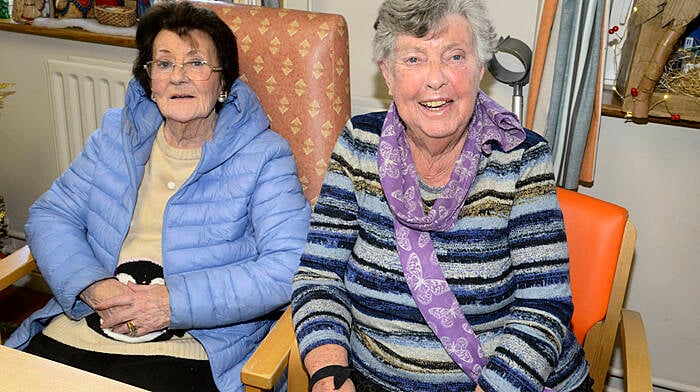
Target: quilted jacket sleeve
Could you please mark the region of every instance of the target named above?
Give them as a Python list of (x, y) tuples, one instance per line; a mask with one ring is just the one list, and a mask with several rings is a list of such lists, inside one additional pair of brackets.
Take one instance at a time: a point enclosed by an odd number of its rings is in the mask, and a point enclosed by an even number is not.
[(102, 134), (98, 129), (88, 140), (84, 149), (70, 166), (30, 208), (30, 214), (25, 229), (28, 243), (43, 276), (65, 313), (76, 320), (92, 312), (86, 304), (79, 300), (79, 294), (93, 282), (114, 276), (108, 269), (97, 260), (87, 240), (86, 221), (88, 200), (95, 164), (100, 154), (98, 141)]

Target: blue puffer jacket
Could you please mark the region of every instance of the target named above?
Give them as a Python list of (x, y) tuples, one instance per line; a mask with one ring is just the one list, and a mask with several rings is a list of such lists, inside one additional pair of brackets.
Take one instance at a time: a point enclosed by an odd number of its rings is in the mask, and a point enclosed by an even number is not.
[[(236, 80), (220, 113), (212, 140), (204, 145), (200, 162), (192, 175), (168, 202), (164, 214), (162, 249), (165, 280), (170, 293), (171, 329), (187, 329), (206, 349), (217, 386), (223, 391), (241, 390), (240, 371), (244, 362), (273, 324), (263, 316), (289, 303), (292, 277), (298, 265), (309, 224), (310, 206), (303, 196), (290, 146), (283, 138), (269, 129), (269, 121), (254, 93), (242, 81)], [(28, 242), (43, 275), (55, 296), (46, 306), (29, 317), (7, 341), (6, 345), (22, 349), (55, 315), (64, 312), (71, 318), (79, 319), (93, 312), (79, 297), (80, 292), (94, 282), (113, 276), (119, 252), (131, 222), (138, 190), (157, 130), (162, 122), (160, 112), (138, 83), (132, 80), (127, 91), (125, 108), (107, 110), (100, 128), (89, 138), (83, 151), (69, 168), (31, 208), (26, 230)]]

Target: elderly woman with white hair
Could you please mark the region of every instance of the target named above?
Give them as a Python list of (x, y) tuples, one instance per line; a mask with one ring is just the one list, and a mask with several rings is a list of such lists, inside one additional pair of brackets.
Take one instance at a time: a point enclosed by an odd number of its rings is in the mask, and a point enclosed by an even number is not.
[(521, 126), (517, 118), (478, 89), (486, 65), (495, 51), (496, 34), (482, 3), (477, 0), (385, 0), (375, 23), (374, 56), (394, 100), (387, 111), (353, 117), (339, 138), (312, 219), (301, 263), (293, 282), (293, 318), (301, 352), (313, 392), (328, 391), (590, 391), (592, 386), (585, 355), (569, 327), (572, 311), (567, 244), (562, 215), (557, 199), (550, 151), (544, 139)]

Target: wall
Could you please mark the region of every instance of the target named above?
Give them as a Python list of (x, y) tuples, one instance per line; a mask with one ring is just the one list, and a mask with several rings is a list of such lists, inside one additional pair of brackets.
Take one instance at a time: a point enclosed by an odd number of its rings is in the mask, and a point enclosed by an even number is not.
[[(602, 118), (595, 184), (579, 191), (628, 207), (639, 232), (639, 236), (626, 306), (642, 312), (649, 340), (653, 373), (659, 390), (700, 391), (700, 373), (696, 369), (700, 352), (700, 323), (699, 286), (693, 279), (700, 274), (698, 259), (700, 254), (699, 227), (700, 183), (697, 171), (700, 166), (700, 131), (654, 124), (636, 125), (613, 118)], [(3, 49), (0, 53), (0, 81), (16, 82), (16, 93), (6, 98), (5, 109), (0, 110), (0, 193), (5, 195), (12, 233), (21, 234), (28, 207), (50, 184), (57, 175), (52, 127), (48, 110), (45, 57), (64, 58), (67, 54), (130, 62), (136, 52), (132, 49), (111, 47), (17, 34), (0, 31), (0, 41)], [(380, 0), (307, 0), (314, 11), (342, 13), (349, 23), (351, 59), (351, 92), (353, 96), (353, 112), (381, 108), (388, 97), (380, 76), (370, 60), (372, 25)], [(499, 36), (510, 35), (532, 45), (535, 36), (538, 4), (537, 0), (488, 0), (487, 4), (494, 18)], [(481, 87), (506, 107), (510, 107), (511, 89), (494, 81), (486, 74)]]
[(640, 312), (643, 316), (649, 344), (653, 376), (662, 379), (657, 382), (673, 388), (673, 381), (682, 385), (675, 385), (680, 391), (700, 391), (700, 375), (697, 370), (700, 357), (700, 301), (700, 286), (695, 279), (700, 273), (698, 258), (700, 254), (700, 184), (698, 172), (700, 165), (700, 129), (681, 128), (657, 124), (637, 125), (615, 118), (603, 118), (602, 123), (594, 186), (580, 191), (626, 207), (630, 212), (630, 219), (638, 228), (638, 238), (635, 257), (625, 306)]

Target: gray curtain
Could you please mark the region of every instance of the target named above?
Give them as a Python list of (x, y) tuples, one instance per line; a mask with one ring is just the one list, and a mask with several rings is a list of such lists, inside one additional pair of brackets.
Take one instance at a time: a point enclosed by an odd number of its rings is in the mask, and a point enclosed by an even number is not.
[(601, 52), (600, 46), (605, 5), (603, 0), (560, 0), (561, 14), (551, 93), (544, 135), (552, 148), (557, 185), (569, 189), (577, 189), (583, 156), (593, 113), (595, 109), (596, 88)]

